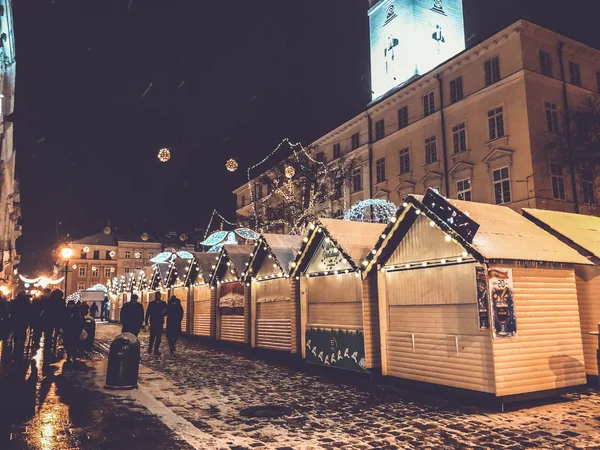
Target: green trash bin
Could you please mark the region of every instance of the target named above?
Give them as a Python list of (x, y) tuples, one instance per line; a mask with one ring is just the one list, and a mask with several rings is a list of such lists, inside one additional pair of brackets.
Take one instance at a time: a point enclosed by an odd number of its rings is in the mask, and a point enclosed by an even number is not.
[(135, 335), (126, 332), (119, 335), (115, 338), (110, 347), (105, 389), (117, 389), (122, 390), (138, 388), (137, 380), (138, 381), (140, 354), (140, 345), (138, 340)]

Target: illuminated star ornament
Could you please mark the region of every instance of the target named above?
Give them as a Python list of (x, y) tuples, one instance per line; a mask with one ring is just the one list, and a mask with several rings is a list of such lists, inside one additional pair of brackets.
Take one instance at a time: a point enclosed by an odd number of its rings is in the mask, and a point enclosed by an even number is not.
[(210, 247), (207, 253), (218, 253), (224, 245), (233, 245), (238, 244), (236, 237), (236, 235), (247, 240), (257, 240), (260, 236), (259, 234), (247, 228), (239, 228), (233, 231), (219, 231), (212, 234), (200, 244)]
[(164, 148), (160, 149), (157, 156), (160, 161), (164, 163), (170, 160), (171, 156), (171, 153), (169, 149), (167, 148)]
[(232, 158), (230, 158), (226, 163), (226, 167), (228, 171), (233, 172), (237, 170), (238, 168), (238, 164), (236, 160)]
[(287, 166), (285, 169), (285, 176), (289, 179), (293, 178), (295, 174), (295, 170), (294, 167), (290, 166)]

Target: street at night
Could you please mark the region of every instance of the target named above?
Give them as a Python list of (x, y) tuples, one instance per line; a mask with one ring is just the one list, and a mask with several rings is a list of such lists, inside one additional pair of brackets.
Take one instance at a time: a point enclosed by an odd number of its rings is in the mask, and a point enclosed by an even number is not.
[[(452, 399), (431, 393), (419, 394), (417, 390), (363, 377), (327, 374), (288, 358), (284, 363), (240, 348), (219, 345), (185, 337), (179, 358), (143, 356), (140, 376), (140, 389), (133, 391), (117, 392), (104, 390), (107, 345), (121, 328), (113, 325), (99, 325), (97, 351), (73, 368), (67, 368), (61, 363), (39, 368), (37, 384), (29, 376), (2, 382), (2, 393), (23, 406), (4, 418), (12, 423), (10, 448), (71, 449), (145, 448), (286, 449), (316, 449), (483, 448), (515, 449), (524, 448), (596, 448), (600, 439), (600, 396), (595, 389), (564, 397), (557, 402), (531, 402), (503, 413), (470, 402), (468, 398)], [(268, 407), (253, 412), (251, 407)], [(145, 333), (140, 340), (147, 342)]]
[(199, 1), (189, 0), (0, 0), (0, 450), (209, 450), (600, 449), (600, 65), (599, 0), (322, 0)]

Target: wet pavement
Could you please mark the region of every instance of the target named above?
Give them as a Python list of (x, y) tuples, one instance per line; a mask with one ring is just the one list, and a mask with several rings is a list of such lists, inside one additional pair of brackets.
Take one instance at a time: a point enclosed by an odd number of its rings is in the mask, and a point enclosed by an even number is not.
[[(0, 440), (0, 448), (61, 449), (243, 449), (441, 449), (520, 449), (524, 448), (555, 449), (600, 449), (600, 394), (593, 389), (548, 401), (512, 406), (509, 412), (501, 413), (491, 407), (474, 404), (467, 398), (455, 398), (404, 387), (392, 382), (309, 366), (290, 357), (186, 337), (181, 338), (177, 357), (170, 357), (163, 338), (163, 355), (157, 358), (142, 353), (139, 389), (130, 391), (104, 391), (103, 386), (108, 345), (121, 328), (114, 325), (99, 325), (97, 332), (97, 351), (75, 366), (67, 366), (61, 361), (44, 364), (41, 353), (37, 354), (34, 365), (2, 364), (0, 376), (1, 422), (11, 435), (12, 441)], [(141, 333), (142, 351), (147, 343), (147, 334)]]

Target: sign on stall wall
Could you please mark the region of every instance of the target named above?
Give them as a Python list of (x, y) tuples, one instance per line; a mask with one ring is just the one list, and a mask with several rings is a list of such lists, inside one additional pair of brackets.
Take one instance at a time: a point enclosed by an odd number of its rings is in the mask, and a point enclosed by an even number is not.
[(313, 329), (308, 328), (305, 333), (306, 337), (306, 362), (326, 366), (361, 372), (367, 372), (364, 346), (364, 335), (362, 331), (349, 330)]
[(490, 297), (491, 297), (493, 328), (493, 339), (501, 338), (512, 337), (517, 337), (517, 329), (514, 302), (514, 295), (512, 273), (511, 268), (490, 268), (488, 273)]
[(488, 282), (487, 283), (486, 269), (483, 267), (476, 267), (476, 276), (477, 298), (479, 325), (479, 330), (486, 330), (490, 328), (489, 311)]

